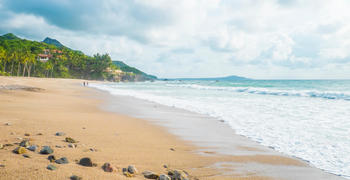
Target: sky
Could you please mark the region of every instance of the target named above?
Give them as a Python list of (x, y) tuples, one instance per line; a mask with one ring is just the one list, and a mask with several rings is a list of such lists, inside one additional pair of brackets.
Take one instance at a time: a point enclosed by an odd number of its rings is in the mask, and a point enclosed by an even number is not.
[(80, 50), (89, 55), (97, 53), (107, 53), (115, 60), (121, 60), (146, 72), (162, 78), (189, 77), (217, 77), (235, 75), (258, 79), (350, 79), (350, 0), (214, 0), (24, 0), (0, 0), (0, 34), (13, 33), (22, 38), (41, 41), (46, 37), (57, 39), (63, 44), (73, 49)]

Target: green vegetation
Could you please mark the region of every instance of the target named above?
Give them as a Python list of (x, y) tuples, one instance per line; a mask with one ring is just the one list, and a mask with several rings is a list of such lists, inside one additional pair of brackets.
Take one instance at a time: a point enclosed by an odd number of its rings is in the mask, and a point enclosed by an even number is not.
[(99, 80), (122, 81), (134, 81), (155, 79), (156, 77), (147, 75), (144, 73), (134, 68), (128, 66), (123, 63), (123, 68), (127, 67), (133, 70), (122, 70), (122, 68), (112, 62), (111, 57), (107, 54), (96, 54), (91, 57), (84, 54), (80, 51), (72, 50), (64, 46), (58, 41), (53, 39), (47, 38), (42, 42), (32, 41), (19, 38), (13, 34), (10, 33), (0, 36), (0, 75), (13, 76), (44, 77), (71, 78), (77, 78)]
[(134, 74), (142, 77), (146, 79), (144, 80), (148, 80), (157, 79), (157, 77), (152, 75), (149, 75), (133, 67), (128, 66), (128, 65), (121, 61), (112, 61), (113, 64), (118, 67), (121, 71), (133, 73)]

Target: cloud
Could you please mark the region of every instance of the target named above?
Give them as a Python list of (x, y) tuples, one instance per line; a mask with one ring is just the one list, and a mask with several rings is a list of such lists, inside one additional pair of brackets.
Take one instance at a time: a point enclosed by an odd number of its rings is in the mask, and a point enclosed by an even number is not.
[(144, 42), (147, 41), (147, 36), (144, 35), (144, 32), (151, 28), (171, 22), (171, 18), (166, 11), (166, 10), (145, 5), (136, 1), (119, 1), (105, 0), (101, 1), (83, 0), (76, 0), (72, 1), (68, 0), (51, 0), (47, 1), (41, 0), (28, 0), (24, 1), (20, 0), (3, 0), (4, 6), (9, 10), (15, 13), (22, 14), (28, 14), (44, 18), (46, 22), (50, 24), (66, 30), (103, 34), (127, 36), (130, 38)]
[(314, 78), (323, 77), (322, 72), (333, 78), (335, 73), (339, 78), (350, 78), (349, 73), (340, 74), (335, 71), (339, 64), (347, 68), (350, 61), (350, 15), (347, 11), (350, 7), (350, 2), (346, 0), (331, 1), (325, 0), (314, 1), (310, 0), (268, 0), (264, 1), (248, 0), (134, 0), (130, 1), (116, 0), (59, 0), (0, 0), (0, 17), (3, 21), (0, 25), (0, 33), (14, 32), (22, 37), (41, 40), (47, 36), (60, 40), (64, 44), (75, 49), (79, 49), (89, 54), (100, 52), (107, 52), (115, 59), (123, 60), (132, 65), (161, 77), (212, 76), (218, 76), (234, 74), (243, 75), (254, 78)]

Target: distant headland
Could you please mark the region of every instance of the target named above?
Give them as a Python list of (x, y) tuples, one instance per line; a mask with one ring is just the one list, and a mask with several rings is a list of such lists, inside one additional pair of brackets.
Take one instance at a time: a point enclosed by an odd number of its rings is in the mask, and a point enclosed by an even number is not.
[(165, 79), (160, 79), (163, 80), (200, 80), (217, 81), (228, 81), (245, 80), (251, 80), (251, 79), (243, 77), (232, 75), (231, 76), (219, 77), (202, 78), (181, 78)]

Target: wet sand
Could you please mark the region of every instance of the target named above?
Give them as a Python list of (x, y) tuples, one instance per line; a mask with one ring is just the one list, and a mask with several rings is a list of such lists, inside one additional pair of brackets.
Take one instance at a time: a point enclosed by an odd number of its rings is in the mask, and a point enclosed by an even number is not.
[[(149, 106), (142, 106), (141, 102), (129, 98), (115, 97), (108, 94), (94, 89), (81, 86), (82, 80), (0, 77), (0, 144), (13, 144), (0, 150), (0, 174), (0, 179), (68, 179), (73, 174), (86, 179), (145, 179), (140, 172), (148, 170), (158, 173), (166, 173), (167, 169), (162, 166), (166, 165), (172, 169), (179, 169), (187, 171), (193, 179), (290, 179), (294, 177), (301, 179), (334, 179), (338, 177), (324, 173), (319, 170), (310, 167), (302, 161), (271, 152), (265, 153), (254, 153), (260, 151), (265, 152), (266, 149), (250, 144), (250, 140), (237, 138), (237, 153), (221, 153), (213, 149), (212, 143), (205, 142), (199, 145), (195, 139), (183, 138), (189, 134), (181, 126), (176, 128), (170, 126), (171, 119), (167, 118), (170, 112), (171, 117), (195, 119), (191, 113), (179, 112), (170, 108), (169, 113), (165, 107), (150, 111), (146, 108), (154, 108), (154, 103)], [(47, 159), (47, 155), (42, 155), (37, 152), (27, 152), (30, 158), (11, 152), (23, 138), (29, 138), (31, 143), (40, 146), (48, 145), (53, 148), (55, 157), (67, 157), (70, 163), (62, 165), (56, 164), (57, 170), (51, 171), (46, 169), (47, 165), (52, 164)], [(135, 165), (139, 172), (134, 178), (127, 178), (122, 174), (121, 169), (130, 165)], [(97, 167), (83, 167), (75, 162), (84, 157), (90, 157)], [(100, 168), (106, 161), (117, 167), (118, 171), (111, 173), (105, 172)], [(64, 139), (67, 135), (79, 141), (76, 148), (69, 148)], [(135, 117), (142, 111), (150, 113), (148, 117), (142, 115)], [(64, 132), (66, 136), (55, 136), (55, 132)], [(272, 170), (276, 168), (284, 169), (283, 174)], [(200, 124), (208, 121), (197, 121), (196, 127), (201, 129)], [(193, 131), (193, 135), (201, 136), (199, 131)], [(120, 107), (117, 113), (115, 107)], [(190, 127), (189, 125), (182, 124), (183, 126)], [(24, 136), (26, 132), (30, 136)]]
[(222, 158), (221, 162), (216, 162), (212, 167), (219, 168), (222, 174), (229, 175), (233, 177), (238, 176), (255, 175), (269, 177), (275, 179), (284, 179), (288, 180), (303, 179), (346, 179), (336, 175), (330, 174), (309, 165), (304, 161), (278, 152), (268, 147), (263, 146), (243, 136), (237, 135), (229, 125), (217, 119), (204, 115), (172, 107), (162, 105), (148, 101), (141, 100), (133, 97), (119, 96), (114, 95), (114, 98), (105, 99), (102, 108), (109, 111), (124, 114), (138, 118), (145, 119), (157, 125), (165, 127), (169, 132), (198, 147), (196, 152), (202, 155)]

